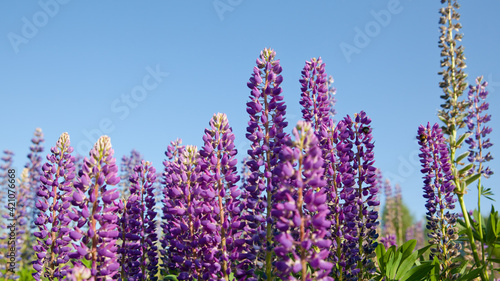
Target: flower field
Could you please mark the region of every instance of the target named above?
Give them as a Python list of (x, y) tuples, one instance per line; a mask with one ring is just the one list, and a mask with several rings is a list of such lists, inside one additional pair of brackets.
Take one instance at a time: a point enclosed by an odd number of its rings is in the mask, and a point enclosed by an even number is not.
[[(203, 146), (185, 145), (181, 139), (171, 140), (164, 153), (164, 162), (156, 166), (137, 151), (118, 154), (113, 148), (111, 138), (105, 135), (99, 137), (87, 155), (78, 155), (68, 133), (62, 133), (56, 143), (46, 143), (41, 129), (35, 129), (27, 164), (21, 172), (13, 167), (14, 151), (4, 150), (0, 163), (0, 197), (2, 201), (0, 239), (0, 280), (304, 280), (500, 280), (500, 219), (492, 198), (495, 188), (482, 185), (494, 175), (488, 164), (493, 161), (490, 119), (488, 83), (482, 76), (467, 82), (466, 64), (460, 22), (459, 5), (456, 0), (443, 0), (439, 13), (440, 87), (442, 91), (438, 124), (422, 120), (413, 137), (418, 143), (421, 179), (421, 194), (425, 200), (426, 219), (414, 223), (403, 201), (399, 185), (391, 183), (377, 166), (376, 146), (370, 113), (362, 110), (345, 116), (336, 114), (336, 90), (320, 56), (306, 61), (300, 73), (300, 121), (289, 125), (282, 85), (284, 73), (279, 53), (269, 47), (262, 50), (249, 70), (247, 108), (248, 120), (247, 124), (231, 124), (226, 113), (214, 113), (201, 136)], [(233, 126), (246, 126), (246, 139), (251, 143), (248, 151), (238, 151)], [(467, 190), (477, 190), (477, 206), (466, 206)]]

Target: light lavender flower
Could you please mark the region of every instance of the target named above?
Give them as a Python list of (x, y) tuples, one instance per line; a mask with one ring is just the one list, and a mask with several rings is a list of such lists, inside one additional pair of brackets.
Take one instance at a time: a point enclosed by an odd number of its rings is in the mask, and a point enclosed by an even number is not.
[[(117, 200), (119, 196), (116, 188), (108, 190), (108, 185), (115, 185), (119, 183), (120, 179), (117, 174), (118, 170), (110, 140), (108, 136), (101, 136), (89, 154), (89, 158), (85, 157), (83, 168), (79, 173), (78, 181), (74, 185), (76, 189), (73, 194), (72, 204), (80, 209), (76, 212), (67, 213), (71, 219), (78, 222), (77, 227), (69, 233), (70, 238), (81, 244), (73, 244), (75, 251), (69, 254), (70, 258), (80, 259), (84, 257), (91, 262), (91, 276), (97, 279), (118, 278), (118, 271), (119, 267), (116, 242), (119, 235), (118, 226), (118, 217), (122, 207)], [(88, 227), (86, 231), (81, 230), (84, 225)]]
[(35, 222), (39, 230), (33, 234), (37, 239), (37, 246), (33, 246), (38, 258), (33, 263), (33, 267), (37, 272), (32, 274), (35, 280), (39, 280), (43, 277), (51, 279), (55, 278), (60, 280), (66, 276), (69, 268), (68, 262), (69, 258), (68, 253), (71, 249), (69, 246), (71, 240), (69, 236), (70, 229), (69, 225), (71, 221), (67, 214), (71, 205), (70, 201), (72, 197), (73, 185), (73, 181), (75, 174), (74, 158), (71, 154), (74, 148), (70, 146), (69, 134), (63, 133), (58, 140), (56, 146), (51, 148), (51, 154), (47, 155), (47, 161), (42, 167), (43, 174), (40, 177), (40, 185), (38, 189), (36, 206), (39, 211), (37, 219)]

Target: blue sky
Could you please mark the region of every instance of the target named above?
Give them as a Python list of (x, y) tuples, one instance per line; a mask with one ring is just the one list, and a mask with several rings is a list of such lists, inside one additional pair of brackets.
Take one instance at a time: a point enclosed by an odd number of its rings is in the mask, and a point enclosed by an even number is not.
[[(94, 1), (43, 0), (38, 1), (0, 1), (0, 92), (2, 97), (0, 149), (10, 149), (16, 153), (15, 166), (19, 169), (25, 164), (31, 137), (36, 127), (43, 128), (46, 151), (54, 145), (61, 133), (68, 132), (77, 151), (86, 155), (100, 133), (109, 135), (118, 159), (136, 148), (160, 170), (168, 143), (181, 137), (184, 144), (202, 145), (202, 133), (213, 113), (225, 112), (235, 133), (240, 160), (244, 157), (248, 144), (244, 134), (248, 118), (245, 110), (249, 92), (246, 83), (261, 49), (272, 47), (283, 65), (283, 87), (290, 129), (300, 118), (300, 72), (306, 60), (321, 56), (326, 64), (326, 72), (334, 77), (337, 90), (337, 119), (364, 110), (372, 118), (376, 163), (385, 175), (401, 185), (404, 199), (416, 217), (425, 214), (417, 146), (415, 136), (419, 125), (438, 121), (436, 114), (440, 104), (438, 29), (440, 1), (385, 0), (381, 1), (264, 1), (234, 0), (184, 1)], [(469, 83), (482, 74), (490, 83), (490, 113), (497, 112), (500, 105), (500, 57), (498, 53), (500, 38), (500, 2), (490, 0), (477, 3), (463, 1), (461, 11)], [(492, 155), (500, 157), (497, 115), (493, 115)], [(476, 193), (472, 189), (466, 203), (470, 209), (476, 204)], [(498, 174), (485, 184), (496, 191), (496, 200), (500, 201), (500, 191), (493, 186)], [(494, 171), (500, 171), (497, 161), (491, 165)]]

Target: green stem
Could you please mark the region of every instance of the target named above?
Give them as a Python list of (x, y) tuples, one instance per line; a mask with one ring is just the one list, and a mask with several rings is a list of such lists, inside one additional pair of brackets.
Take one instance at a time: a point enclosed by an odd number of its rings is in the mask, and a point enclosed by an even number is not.
[[(463, 194), (457, 194), (462, 211), (466, 226), (466, 230), (469, 241), (471, 245), (472, 250), (474, 259), (476, 266), (480, 267), (481, 263), (481, 261), (477, 252), (477, 250), (474, 237), (473, 236), (472, 228), (470, 222), (468, 213), (463, 198)], [(488, 274), (483, 269), (481, 272), (481, 279), (482, 281), (486, 281), (490, 278), (488, 278)]]

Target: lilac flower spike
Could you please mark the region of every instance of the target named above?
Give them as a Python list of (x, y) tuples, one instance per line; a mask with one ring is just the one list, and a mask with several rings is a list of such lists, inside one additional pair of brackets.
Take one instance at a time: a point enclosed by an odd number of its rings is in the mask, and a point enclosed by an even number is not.
[(275, 59), (276, 54), (274, 50), (265, 48), (256, 61), (257, 64), (247, 85), (251, 89), (250, 100), (247, 104), (247, 111), (251, 117), (248, 123), (246, 138), (252, 142), (251, 148), (248, 152), (250, 159), (247, 164), (251, 173), (245, 187), (248, 196), (245, 203), (249, 215), (245, 215), (249, 228), (248, 232), (252, 239), (248, 248), (256, 254), (255, 249), (265, 247), (265, 256), (258, 256), (259, 263), (264, 264), (267, 278), (272, 278), (272, 250), (273, 244), (271, 209), (272, 196), (274, 196), (276, 183), (274, 181), (272, 173), (278, 162), (278, 154), (287, 136), (283, 129), (289, 124), (285, 121), (286, 105), (284, 105), (281, 84), (284, 78), (279, 74), (283, 71), (279, 61)]
[(328, 92), (327, 76), (325, 72), (325, 65), (320, 57), (319, 59), (314, 58), (307, 62), (302, 71), (302, 78), (299, 80), (301, 84), (301, 91), (302, 91), (300, 104), (303, 106), (302, 112), (304, 120), (311, 123), (315, 130), (319, 131), (322, 124), (329, 125), (330, 103)]
[(491, 114), (483, 114), (483, 112), (489, 109), (489, 103), (483, 101), (487, 98), (488, 93), (485, 89), (488, 83), (482, 81), (482, 77), (477, 77), (475, 86), (470, 85), (468, 95), (469, 107), (466, 122), (470, 136), (465, 142), (469, 145), (469, 154), (468, 158), (469, 162), (479, 165), (475, 170), (486, 178), (493, 174), (493, 171), (488, 167), (484, 167), (483, 163), (487, 162), (493, 159), (491, 152), (486, 153), (486, 155), (483, 155), (484, 150), (490, 148), (493, 144), (491, 143), (489, 138), (485, 139), (487, 135), (492, 132), (492, 128), (485, 126), (491, 119)]
[(33, 234), (37, 239), (38, 243), (34, 248), (37, 258), (33, 263), (33, 267), (37, 272), (32, 274), (35, 280), (39, 280), (43, 277), (51, 279), (55, 278), (60, 279), (66, 276), (69, 267), (67, 264), (69, 260), (68, 252), (70, 251), (69, 242), (70, 242), (69, 233), (71, 229), (69, 226), (71, 220), (68, 216), (69, 206), (70, 208), (71, 193), (73, 190), (72, 182), (75, 176), (74, 158), (71, 154), (74, 148), (70, 146), (69, 134), (63, 133), (58, 140), (56, 146), (51, 148), (51, 154), (47, 155), (47, 162), (42, 166), (43, 175), (40, 176), (40, 185), (38, 189), (36, 207), (40, 211), (35, 222), (39, 230)]
[[(204, 280), (212, 279), (217, 280), (228, 280), (231, 273), (232, 260), (239, 257), (239, 251), (233, 251), (234, 236), (238, 237), (237, 233), (243, 226), (240, 221), (240, 214), (243, 208), (237, 199), (241, 192), (236, 184), (239, 180), (236, 167), (237, 161), (235, 157), (237, 153), (234, 143), (235, 137), (225, 114), (216, 113), (210, 121), (210, 128), (205, 129), (204, 145), (200, 151), (202, 171), (201, 190), (200, 194), (203, 199), (201, 209), (210, 211), (203, 211), (201, 223), (204, 231), (202, 240), (211, 241), (215, 239), (215, 252), (211, 249), (205, 249), (203, 263), (210, 264), (203, 276)], [(232, 258), (230, 260), (230, 250)]]
[[(277, 232), (275, 239), (278, 243), (274, 250), (278, 258), (276, 266), (279, 271), (279, 276), (284, 280), (298, 280), (293, 275), (301, 276), (300, 280), (334, 280), (328, 275), (334, 265), (326, 260), (329, 255), (329, 248), (332, 243), (331, 238), (327, 237), (328, 232), (331, 222), (325, 218), (329, 214), (324, 187), (327, 183), (323, 178), (323, 165), (322, 152), (318, 145), (318, 141), (310, 122), (299, 121), (293, 131), (294, 141), (281, 149), (280, 156), (281, 163), (276, 172), (282, 181), (276, 196), (272, 211), (277, 220), (276, 224)], [(308, 271), (308, 264), (312, 267), (313, 272)]]
[(89, 154), (89, 158), (85, 157), (83, 167), (79, 174), (78, 182), (73, 185), (77, 188), (73, 194), (72, 205), (79, 207), (78, 213), (69, 213), (70, 218), (77, 222), (77, 228), (69, 233), (72, 239), (80, 244), (73, 244), (75, 251), (70, 254), (71, 258), (79, 259), (83, 257), (91, 261), (91, 276), (97, 279), (117, 278), (119, 267), (116, 242), (119, 233), (116, 229), (118, 225), (118, 216), (121, 211), (121, 206), (118, 201), (119, 194), (116, 188), (108, 190), (107, 185), (116, 185), (121, 180), (117, 174), (118, 170), (109, 136), (101, 136)]
[(417, 138), (421, 147), (419, 156), (422, 167), (421, 171), (424, 175), (424, 196), (427, 200), (426, 206), (428, 223), (426, 228), (430, 230), (429, 239), (429, 243), (435, 245), (435, 248), (431, 248), (431, 257), (436, 256), (445, 263), (450, 263), (452, 258), (458, 255), (459, 244), (455, 244), (454, 240), (458, 239), (458, 232), (456, 227), (457, 215), (449, 212), (454, 209), (456, 200), (453, 192), (455, 188), (451, 171), (451, 167), (448, 148), (441, 129), (436, 123), (432, 126), (428, 123), (426, 127), (421, 125), (418, 130), (418, 134)]

